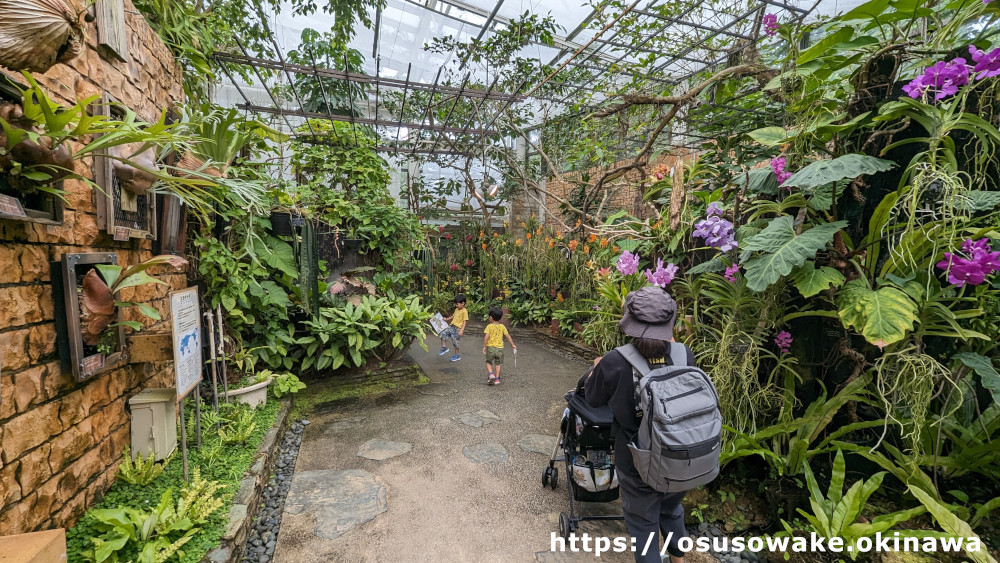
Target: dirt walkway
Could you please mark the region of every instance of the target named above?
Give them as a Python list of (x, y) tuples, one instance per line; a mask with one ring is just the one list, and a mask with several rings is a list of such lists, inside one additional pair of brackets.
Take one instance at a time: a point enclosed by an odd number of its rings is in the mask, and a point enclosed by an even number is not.
[[(358, 404), (336, 412), (314, 414), (303, 438), (292, 489), (287, 499), (274, 560), (280, 563), (426, 561), (440, 562), (507, 561), (595, 561), (595, 556), (550, 553), (550, 532), (555, 531), (558, 513), (568, 509), (564, 468), (556, 491), (541, 488), (540, 476), (549, 456), (525, 450), (520, 444), (530, 435), (556, 436), (565, 403), (562, 397), (575, 383), (588, 365), (560, 356), (533, 340), (530, 331), (514, 331), (513, 336), (519, 347), (516, 369), (508, 347), (501, 386), (487, 386), (481, 346), (481, 326), (470, 326), (464, 339), (463, 356), (460, 362), (448, 362), (449, 354), (438, 356), (439, 340), (428, 340), (429, 353), (414, 345), (411, 354), (433, 383), (402, 392), (374, 404)], [(584, 523), (578, 533), (616, 536), (625, 534), (621, 522)], [(621, 510), (617, 503), (591, 505), (588, 510)], [(632, 561), (630, 556), (605, 556), (600, 561)]]

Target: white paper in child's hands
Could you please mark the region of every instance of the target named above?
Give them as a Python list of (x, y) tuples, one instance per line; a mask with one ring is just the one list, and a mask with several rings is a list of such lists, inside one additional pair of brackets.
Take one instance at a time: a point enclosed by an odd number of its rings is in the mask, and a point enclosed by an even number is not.
[(443, 318), (443, 316), (439, 313), (429, 319), (429, 321), (436, 334), (439, 334), (445, 330), (448, 326), (447, 322)]

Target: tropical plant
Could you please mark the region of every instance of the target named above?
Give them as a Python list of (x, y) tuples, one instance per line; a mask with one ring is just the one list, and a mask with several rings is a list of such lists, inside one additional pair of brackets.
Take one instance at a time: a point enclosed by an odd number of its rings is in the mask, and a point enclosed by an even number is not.
[(98, 523), (94, 526), (102, 535), (91, 539), (95, 545), (91, 556), (96, 563), (107, 561), (114, 563), (134, 560), (138, 563), (160, 563), (177, 554), (182, 554), (181, 548), (189, 541), (211, 514), (222, 507), (222, 499), (215, 495), (223, 485), (202, 479), (199, 468), (195, 467), (191, 482), (182, 489), (179, 500), (174, 501), (171, 489), (164, 491), (158, 504), (149, 512), (131, 507), (122, 507), (111, 509), (94, 509), (91, 514)]
[[(120, 308), (137, 307), (140, 313), (153, 320), (160, 320), (159, 312), (147, 304), (118, 301), (117, 297), (123, 289), (148, 284), (165, 284), (165, 282), (148, 274), (146, 270), (153, 266), (166, 265), (179, 269), (187, 265), (187, 261), (177, 256), (169, 255), (160, 255), (128, 268), (116, 265), (98, 264), (85, 274), (82, 282), (80, 303), (82, 336), (84, 344), (96, 346), (104, 333), (117, 327), (118, 323), (112, 324)], [(124, 320), (120, 324), (137, 331), (143, 327), (139, 321)]]
[(160, 464), (155, 461), (153, 452), (151, 452), (144, 458), (141, 452), (137, 452), (134, 462), (130, 453), (130, 447), (126, 445), (123, 455), (122, 462), (119, 466), (118, 471), (118, 478), (135, 485), (147, 485), (162, 473), (173, 457), (172, 454), (165, 459)]
[[(923, 506), (876, 516), (870, 520), (859, 521), (870, 496), (879, 489), (886, 472), (880, 472), (865, 480), (856, 481), (845, 493), (845, 462), (843, 454), (838, 450), (834, 462), (828, 492), (823, 494), (808, 463), (804, 467), (805, 478), (810, 495), (811, 513), (804, 510), (798, 509), (819, 536), (825, 538), (841, 538), (853, 560), (862, 552), (858, 547), (858, 541), (862, 538), (872, 538), (927, 511)], [(934, 534), (924, 531), (903, 530), (894, 532), (893, 536), (925, 538)], [(783, 522), (787, 532), (791, 532), (789, 525)]]
[(305, 383), (301, 382), (298, 377), (290, 373), (283, 373), (275, 376), (274, 380), (270, 388), (276, 397), (279, 398), (289, 394), (293, 394), (298, 392), (306, 387)]

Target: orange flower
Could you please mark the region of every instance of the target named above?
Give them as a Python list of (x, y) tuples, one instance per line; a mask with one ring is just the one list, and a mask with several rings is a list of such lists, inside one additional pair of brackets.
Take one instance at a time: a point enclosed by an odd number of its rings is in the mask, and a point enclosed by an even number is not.
[(584, 245), (584, 252), (589, 255), (590, 249), (589, 245)]
[(592, 234), (589, 235), (588, 240), (589, 243), (593, 243), (597, 241), (598, 238), (597, 235), (592, 233)]
[(517, 246), (521, 246), (523, 242), (522, 239), (518, 238), (519, 239), (516, 239), (515, 243)]
[(527, 240), (530, 240), (532, 235), (529, 231), (525, 236)]
[(579, 244), (579, 241), (575, 240), (573, 240), (569, 242), (569, 247), (571, 251), (575, 251)]
[(493, 235), (493, 237), (497, 237), (499, 236), (498, 233), (494, 232)]
[(542, 228), (543, 227), (539, 226), (536, 232), (537, 236), (538, 235), (542, 234)]
[(558, 292), (557, 297), (557, 301), (561, 303), (565, 300), (562, 294)]
[(612, 249), (614, 253), (618, 253), (620, 250), (620, 249), (617, 245), (612, 247), (614, 248)]
[(557, 238), (561, 237), (562, 233), (561, 234), (561, 230), (557, 230), (556, 235)]
[(576, 226), (579, 226), (582, 222), (582, 220), (581, 219), (577, 219), (576, 224)]
[(592, 263), (589, 259), (586, 264), (587, 267), (590, 268), (592, 267)]
[(521, 223), (522, 228), (526, 228), (526, 224), (523, 220)]
[(479, 238), (483, 238), (485, 236), (485, 232), (481, 230), (479, 234)]
[(553, 241), (549, 241), (549, 246), (550, 248), (554, 248), (555, 244), (555, 242)]
[(602, 248), (606, 248), (607, 247), (609, 243), (608, 239), (604, 238), (602, 238), (600, 243)]
[(482, 249), (485, 251), (487, 249), (487, 245), (486, 243), (482, 243)]

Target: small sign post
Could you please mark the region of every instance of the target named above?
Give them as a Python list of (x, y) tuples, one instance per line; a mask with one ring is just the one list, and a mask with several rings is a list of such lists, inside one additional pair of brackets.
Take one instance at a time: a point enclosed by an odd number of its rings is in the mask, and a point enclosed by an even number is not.
[[(199, 302), (197, 286), (170, 293), (171, 323), (173, 342), (177, 397), (181, 403), (180, 414), (183, 467), (185, 481), (188, 480), (187, 438), (184, 405), (187, 395), (196, 388), (202, 379), (201, 331)], [(200, 421), (198, 421), (199, 433), (198, 440), (200, 444)]]

